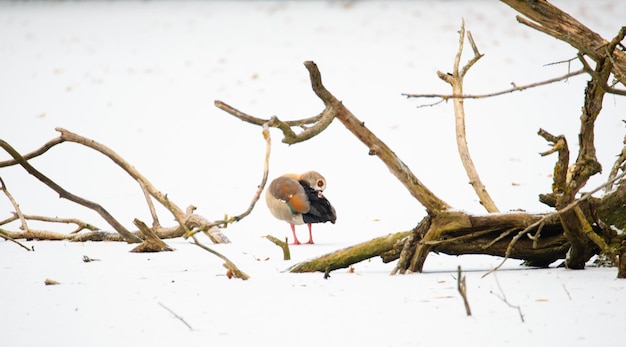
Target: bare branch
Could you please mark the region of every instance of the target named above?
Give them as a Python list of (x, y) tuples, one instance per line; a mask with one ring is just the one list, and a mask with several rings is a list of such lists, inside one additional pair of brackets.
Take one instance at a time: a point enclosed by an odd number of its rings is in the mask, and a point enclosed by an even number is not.
[(156, 228), (160, 226), (160, 224), (156, 210), (151, 198), (150, 194), (145, 185), (142, 181), (138, 181), (143, 193), (151, 215), (153, 220), (152, 226)]
[[(464, 106), (463, 99), (457, 98), (453, 99), (455, 118), (455, 125), (457, 145), (458, 152), (470, 182), (481, 203), (488, 212), (498, 212), (499, 210), (487, 191), (479, 176), (470, 154), (466, 138)], [(457, 53), (454, 60), (453, 72), (446, 74), (438, 71), (438, 76), (452, 86), (453, 95), (463, 95), (463, 79), (465, 75), (469, 70), (482, 56), (479, 52), (472, 38), (471, 43), (474, 53), (474, 57), (459, 71), (460, 60), (463, 52), (463, 45), (465, 37), (465, 29), (463, 20), (459, 32), (459, 45)]]
[[(199, 220), (197, 217), (193, 217), (192, 213), (195, 209), (195, 206), (188, 207), (187, 213), (187, 226), (194, 225), (199, 226), (199, 229), (190, 231), (190, 234), (185, 234), (186, 238), (199, 231), (203, 231), (211, 238), (216, 235), (217, 227), (226, 227), (230, 224), (241, 220), (250, 214), (258, 201), (267, 182), (269, 171), (269, 162), (271, 151), (271, 138), (269, 130), (269, 123), (267, 122), (263, 124), (263, 136), (266, 142), (266, 150), (264, 160), (264, 168), (261, 182), (258, 186), (256, 191), (247, 209), (242, 213), (236, 216), (229, 217), (225, 215), (224, 219), (215, 221), (210, 223)], [(191, 223), (190, 217), (194, 221)], [(221, 243), (214, 241), (214, 243)]]
[(242, 271), (232, 262), (226, 257), (220, 253), (206, 246), (198, 241), (195, 235), (190, 235), (196, 245), (201, 248), (215, 255), (221, 259), (225, 261), (224, 266), (228, 271), (227, 276), (232, 277), (239, 278), (243, 280), (246, 280), (250, 278), (247, 274)]
[(271, 235), (267, 235), (263, 237), (281, 248), (283, 252), (283, 260), (290, 260), (291, 258), (290, 253), (289, 244), (287, 240), (283, 241)]
[(369, 154), (378, 156), (384, 162), (388, 168), (404, 185), (413, 196), (432, 213), (438, 213), (451, 208), (447, 203), (436, 196), (414, 175), (405, 163), (401, 161), (391, 149), (364, 125), (364, 123), (358, 119), (338, 100), (324, 88), (320, 89), (321, 83), (320, 74), (315, 62), (308, 61), (303, 64), (309, 71), (312, 81), (312, 86), (314, 91), (318, 96), (327, 98), (322, 100), (326, 106), (325, 112), (332, 112), (337, 119), (362, 142), (369, 148)]
[(537, 134), (542, 137), (552, 144), (552, 149), (539, 154), (542, 156), (546, 156), (553, 153), (558, 152), (558, 159), (555, 164), (553, 172), (553, 181), (552, 190), (554, 194), (560, 194), (567, 189), (567, 176), (569, 161), (569, 150), (565, 136), (555, 136), (551, 134), (543, 129), (540, 129)]
[(7, 231), (1, 228), (0, 229), (0, 237), (1, 237), (6, 240), (15, 243), (23, 248), (28, 251), (33, 251), (33, 249), (29, 248), (23, 244), (16, 240), (10, 236), (9, 236)]
[(16, 150), (3, 140), (0, 140), (0, 146), (4, 149), (29, 173), (58, 193), (62, 199), (64, 198), (91, 209), (97, 212), (104, 219), (119, 233), (130, 243), (135, 242), (141, 242), (142, 240), (130, 232), (120, 223), (103, 207), (96, 203), (72, 194), (51, 180), (46, 176), (37, 170), (24, 159)]
[[(58, 137), (49, 141), (38, 149), (22, 156), (25, 160), (29, 160), (33, 158), (43, 154), (53, 147), (65, 141), (62, 138)], [(0, 162), (0, 168), (15, 165), (19, 163), (14, 159), (10, 159), (8, 160)]]
[(18, 203), (15, 200), (8, 190), (2, 178), (0, 176), (0, 189), (7, 197), (13, 206), (15, 210), (15, 215), (19, 218), (21, 223), (21, 227), (20, 228), (25, 231), (28, 231), (28, 226), (26, 220), (26, 219), (22, 213)]
[(467, 316), (471, 316), (472, 315), (471, 310), (467, 296), (467, 292), (466, 279), (465, 275), (462, 275), (461, 267), (459, 264), (457, 271), (457, 289), (461, 296), (463, 300)]
[(172, 251), (174, 250), (170, 247), (158, 237), (154, 231), (149, 228), (146, 224), (139, 219), (135, 218), (133, 222), (138, 228), (144, 237), (144, 241), (130, 251), (133, 252), (153, 252)]
[[(187, 227), (182, 219), (177, 218), (180, 228), (183, 229), (185, 235), (187, 235), (193, 239), (195, 245), (217, 256), (221, 259), (225, 261), (224, 266), (228, 270), (228, 274), (229, 278), (233, 277), (240, 278), (243, 280), (247, 280), (250, 277), (242, 271), (238, 269), (238, 267), (226, 257), (220, 253), (208, 247), (203, 244), (196, 238), (195, 233), (192, 233)], [(172, 210), (172, 205), (170, 205), (170, 201), (165, 196), (165, 207)]]
[[(56, 128), (55, 130), (59, 131), (64, 140), (77, 143), (93, 149), (106, 156), (131, 176), (135, 180), (141, 183), (150, 194), (152, 196), (165, 207), (165, 194), (156, 189), (153, 184), (136, 169), (115, 152), (106, 146), (93, 140), (86, 138), (62, 128)], [(185, 215), (181, 208), (172, 202), (170, 202), (171, 209), (170, 211), (175, 214), (175, 217), (182, 219)]]
[[(430, 211), (436, 213), (446, 210), (450, 207), (447, 203), (437, 197), (425, 186), (420, 182), (410, 170), (395, 154), (389, 147), (364, 126), (364, 123), (359, 120), (338, 100), (322, 85), (320, 72), (314, 62), (307, 60), (304, 64), (309, 73), (313, 90), (326, 106), (318, 122), (312, 127), (307, 129), (293, 138), (284, 130), (285, 137), (282, 142), (291, 144), (310, 138), (325, 129), (334, 117), (338, 119), (360, 140), (369, 148), (369, 154), (378, 156), (387, 166), (392, 173), (402, 182), (412, 195)], [(225, 107), (224, 103), (216, 100), (215, 105), (231, 114), (238, 114), (242, 113), (229, 106)], [(270, 119), (269, 126), (277, 127)]]
[(523, 314), (520, 306), (511, 304), (507, 299), (505, 294), (498, 280), (497, 276), (494, 275), (495, 280), (498, 288), (500, 292), (500, 294), (495, 293), (491, 290), (490, 292), (504, 302), (508, 306), (517, 310), (521, 319), (522, 323), (525, 322), (524, 316)]
[[(576, 49), (596, 62), (606, 58), (607, 54), (603, 48), (610, 43), (571, 16), (547, 1), (505, 0), (500, 0), (528, 18), (528, 20), (518, 15), (516, 18), (519, 22), (568, 43)], [(626, 71), (626, 52), (623, 52), (618, 49), (612, 49), (612, 53), (614, 61), (612, 70), (616, 77), (622, 84), (626, 85), (626, 77), (619, 72)]]
[(172, 310), (160, 302), (158, 302), (159, 305), (166, 310), (176, 318), (181, 321), (184, 325), (188, 327), (190, 331), (193, 331), (193, 329), (190, 324), (186, 322), (184, 318), (177, 314)]
[(264, 188), (267, 182), (268, 177), (269, 173), (269, 162), (271, 151), (271, 138), (269, 130), (269, 123), (263, 123), (263, 130), (262, 134), (266, 142), (266, 149), (264, 159), (263, 173), (261, 182), (258, 186), (253, 198), (248, 207), (244, 212), (237, 216), (233, 217), (233, 221), (238, 221), (244, 218), (249, 215), (252, 211), (256, 203), (259, 199)]
[[(626, 96), (626, 91), (614, 88), (608, 85), (607, 78), (602, 77), (601, 75), (592, 68), (589, 65), (580, 52), (577, 56), (583, 65), (583, 68), (586, 72), (592, 76), (592, 77), (599, 85), (603, 90), (603, 91), (607, 93), (619, 95)], [(608, 66), (611, 66), (613, 60), (611, 55), (608, 55), (608, 62), (606, 62)]]
[(31, 215), (24, 215), (25, 220), (35, 220), (45, 222), (55, 223), (72, 224), (76, 224), (76, 229), (70, 232), (70, 234), (75, 234), (81, 231), (86, 229), (92, 231), (101, 230), (101, 229), (89, 223), (80, 220), (75, 218), (66, 218), (54, 217)]
[(403, 93), (402, 95), (408, 98), (441, 98), (442, 100), (434, 104), (425, 106), (431, 106), (450, 99), (480, 99), (493, 97), (517, 91), (521, 91), (541, 86), (568, 79), (571, 77), (585, 73), (584, 68), (576, 71), (557, 77), (543, 81), (528, 84), (520, 86), (514, 84), (513, 88), (491, 93), (474, 95), (468, 94), (463, 95), (447, 94), (409, 94)]
[[(624, 165), (626, 162), (626, 146), (624, 146), (621, 151), (620, 154), (616, 160), (608, 177), (609, 181), (613, 180), (620, 170), (624, 171)], [(608, 193), (613, 187), (613, 185), (608, 185), (605, 189), (605, 193)], [(625, 135), (623, 142), (624, 145), (626, 145), (626, 137)]]
[[(238, 118), (243, 121), (253, 124), (261, 126), (266, 123), (270, 123), (272, 119), (264, 119), (255, 117), (242, 112), (219, 100), (215, 100), (214, 105), (218, 108)], [(310, 117), (292, 121), (286, 121), (282, 122), (288, 127), (292, 127), (296, 126), (305, 128), (307, 125), (316, 123), (321, 117), (321, 115)]]
[(605, 186), (612, 184), (626, 176), (626, 172), (623, 172), (611, 181), (605, 183), (586, 193), (563, 208), (557, 211), (547, 214), (535, 222), (529, 225), (518, 233), (511, 241), (508, 246), (504, 257), (500, 264), (495, 267), (482, 276), (482, 278), (498, 270), (508, 260), (513, 247), (519, 238), (527, 234), (536, 228), (540, 227), (543, 224), (550, 219), (558, 216), (575, 208), (582, 202), (592, 197), (593, 194), (605, 188)]
[[(321, 115), (294, 121), (282, 121), (275, 116), (268, 120), (263, 119), (251, 116), (232, 107), (221, 101), (217, 100), (214, 102), (215, 106), (232, 115), (242, 120), (252, 124), (259, 125), (267, 124), (272, 127), (280, 129), (283, 133), (284, 137), (282, 142), (289, 144), (293, 144), (307, 140), (322, 132), (332, 121), (334, 117), (325, 110)], [(296, 126), (305, 130), (297, 134), (290, 128)], [(311, 127), (306, 126), (310, 124), (315, 124)]]

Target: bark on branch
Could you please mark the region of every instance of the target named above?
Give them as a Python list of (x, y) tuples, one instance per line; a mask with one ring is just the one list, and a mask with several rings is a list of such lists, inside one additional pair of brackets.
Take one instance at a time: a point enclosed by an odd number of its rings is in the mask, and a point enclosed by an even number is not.
[[(240, 220), (250, 213), (261, 193), (267, 178), (270, 142), (268, 130), (264, 130), (267, 147), (263, 180), (247, 210), (239, 215), (212, 222), (194, 213), (195, 207), (191, 206), (184, 211), (172, 201), (168, 201), (166, 195), (161, 192), (143, 175), (114, 151), (102, 144), (61, 128), (56, 128), (61, 136), (49, 141), (40, 148), (23, 156), (16, 151), (5, 141), (0, 140), (0, 147), (4, 148), (14, 159), (0, 162), (0, 167), (15, 165), (21, 165), (31, 174), (57, 192), (62, 197), (92, 209), (99, 213), (123, 239), (129, 242), (141, 242), (143, 237), (142, 231), (130, 232), (100, 205), (72, 194), (54, 182), (30, 165), (27, 160), (43, 154), (52, 147), (65, 142), (73, 142), (92, 149), (106, 156), (122, 169), (138, 183), (144, 194), (153, 219), (154, 234), (160, 237), (170, 238), (182, 236), (186, 233), (181, 227), (165, 228), (161, 227), (159, 222), (151, 198), (167, 207), (177, 220), (182, 220), (188, 228), (205, 232), (214, 243), (226, 243), (230, 242), (218, 227)], [(87, 227), (93, 232), (69, 235), (29, 229), (26, 225), (26, 218), (21, 217), (24, 232), (16, 232), (4, 231), (5, 236), (13, 238), (25, 238), (82, 241), (90, 240), (95, 241), (105, 240), (114, 241), (121, 240), (116, 235), (94, 229), (90, 224), (80, 222), (69, 221), (78, 225), (77, 232)], [(68, 222), (68, 219), (52, 219), (44, 217), (37, 217), (36, 219), (55, 222)], [(0, 222), (1, 225), (12, 221), (8, 220)], [(18, 217), (22, 215), (18, 210)]]
[(96, 212), (130, 243), (142, 242), (141, 238), (137, 237), (129, 231), (118, 221), (103, 207), (96, 203), (73, 194), (64, 189), (32, 166), (11, 146), (5, 141), (0, 139), (0, 146), (11, 155), (18, 164), (22, 166), (25, 170), (59, 194), (60, 197), (71, 201), (91, 209)]
[(606, 49), (610, 43), (599, 35), (588, 28), (577, 20), (555, 6), (544, 0), (500, 0), (503, 2), (528, 18), (528, 19), (518, 15), (516, 19), (521, 23), (542, 32), (568, 43), (578, 51), (589, 57), (596, 62), (606, 59), (610, 59), (614, 62), (611, 70), (614, 75), (622, 84), (626, 86), (626, 53), (616, 48), (617, 42), (610, 51)]
[[(335, 117), (363, 143), (369, 148), (369, 155), (376, 155), (382, 160), (391, 172), (424, 207), (431, 213), (436, 214), (446, 211), (450, 206), (444, 201), (439, 198), (426, 187), (396, 155), (387, 145), (376, 136), (339, 101), (322, 84), (321, 75), (315, 63), (307, 60), (304, 64), (310, 75), (312, 88), (315, 94), (321, 99), (325, 106), (316, 123), (311, 127), (298, 134), (291, 129), (290, 123), (279, 121), (274, 117), (268, 121), (248, 115), (220, 101), (215, 101), (215, 106), (244, 121), (257, 125), (266, 123), (283, 131), (284, 137), (283, 142), (290, 144), (296, 143), (310, 138), (326, 128)], [(302, 120), (294, 123), (301, 124)]]
[[(482, 205), (489, 213), (499, 212), (498, 208), (485, 187), (471, 158), (467, 142), (465, 122), (464, 98), (454, 98), (453, 101), (455, 117), (455, 126), (457, 147), (461, 161), (464, 167), (470, 182)], [(460, 69), (460, 61), (462, 56), (466, 32), (463, 20), (459, 33), (459, 40), (457, 53), (454, 60), (453, 73), (436, 72), (439, 78), (450, 84), (452, 88), (452, 95), (463, 95), (463, 80), (469, 69), (484, 55), (479, 52), (470, 31), (466, 33), (472, 48), (474, 56)]]
[(310, 74), (313, 91), (323, 101), (326, 106), (326, 111), (331, 113), (369, 149), (369, 155), (376, 155), (383, 161), (391, 172), (429, 212), (435, 214), (443, 212), (450, 208), (448, 204), (439, 198), (426, 187), (412, 172), (405, 163), (401, 161), (389, 147), (365, 126), (363, 122), (358, 119), (338, 100), (323, 86), (321, 79), (321, 75), (315, 63), (307, 60), (304, 64)]

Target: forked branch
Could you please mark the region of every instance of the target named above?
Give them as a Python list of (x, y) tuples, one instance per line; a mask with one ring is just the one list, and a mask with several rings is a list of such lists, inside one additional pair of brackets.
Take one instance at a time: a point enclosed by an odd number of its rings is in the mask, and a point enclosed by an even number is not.
[(578, 51), (594, 60), (596, 63), (604, 59), (611, 59), (613, 65), (611, 70), (617, 80), (626, 86), (626, 52), (620, 50), (616, 48), (617, 42), (608, 53), (604, 48), (611, 43), (600, 36), (571, 16), (545, 0), (538, 1), (516, 0), (500, 0), (526, 17), (516, 16), (518, 22), (568, 43)]
[(318, 117), (309, 118), (305, 120), (318, 119), (314, 125), (297, 134), (291, 128), (294, 124), (302, 125), (304, 120), (296, 121), (296, 123), (290, 123), (279, 121), (276, 117), (266, 120), (248, 115), (220, 101), (215, 101), (215, 106), (230, 114), (252, 124), (258, 125), (267, 123), (269, 126), (281, 129), (284, 135), (283, 142), (291, 144), (306, 140), (322, 131), (336, 118), (363, 143), (368, 147), (370, 155), (376, 155), (385, 163), (388, 168), (420, 203), (425, 206), (427, 210), (434, 214), (444, 211), (450, 208), (448, 204), (433, 194), (411, 171), (395, 154), (386, 144), (377, 137), (338, 100), (325, 88), (322, 82), (320, 73), (315, 63), (311, 61), (303, 63), (309, 72), (313, 92), (324, 102), (325, 108)]
[(120, 234), (130, 243), (143, 241), (129, 231), (108, 212), (105, 208), (98, 204), (89, 200), (80, 197), (69, 192), (40, 172), (31, 165), (11, 146), (3, 140), (0, 140), (0, 146), (12, 156), (17, 163), (22, 166), (25, 170), (59, 194), (61, 197), (91, 209), (98, 213), (106, 221)]
[[(457, 147), (461, 160), (471, 184), (481, 203), (489, 213), (499, 212), (498, 208), (490, 196), (485, 186), (482, 182), (475, 166), (471, 158), (467, 142), (465, 123), (464, 100), (456, 97), (453, 101), (455, 117), (455, 124)], [(468, 32), (468, 39), (471, 45), (474, 55), (461, 69), (460, 64), (463, 51), (465, 36), (465, 29), (464, 20), (459, 31), (459, 41), (457, 53), (454, 60), (453, 73), (436, 72), (439, 78), (450, 84), (454, 95), (463, 95), (463, 79), (471, 67), (483, 56), (479, 51), (470, 33)]]
[[(51, 148), (63, 142), (73, 142), (90, 148), (104, 155), (110, 159), (134, 179), (139, 185), (144, 194), (149, 209), (153, 219), (154, 235), (170, 238), (186, 235), (181, 228), (161, 228), (152, 199), (154, 199), (163, 205), (173, 214), (176, 220), (182, 220), (190, 230), (205, 232), (214, 243), (226, 243), (230, 242), (220, 229), (230, 223), (238, 221), (250, 214), (259, 198), (267, 180), (270, 150), (271, 143), (267, 126), (264, 126), (263, 136), (266, 141), (266, 151), (263, 178), (255, 193), (253, 198), (247, 209), (239, 215), (212, 222), (194, 213), (195, 207), (191, 206), (184, 211), (172, 201), (168, 201), (166, 195), (161, 192), (143, 175), (114, 151), (102, 144), (61, 128), (55, 129), (61, 133), (59, 137), (49, 141), (42, 147), (32, 152), (22, 156), (7, 143), (0, 139), (0, 147), (4, 148), (14, 159), (0, 162), (0, 167), (19, 164), (63, 197), (97, 211), (124, 239), (130, 242), (142, 242), (142, 232), (130, 232), (100, 205), (81, 198), (71, 194), (31, 166), (25, 158), (32, 158), (44, 154)], [(72, 223), (77, 224), (77, 230), (68, 235), (51, 232), (30, 230), (26, 225), (26, 219), (18, 209), (17, 215), (22, 221), (23, 233), (7, 232), (5, 236), (14, 238), (23, 237), (42, 239), (66, 239), (75, 241), (98, 240), (119, 241), (118, 235), (99, 231), (89, 224), (73, 219), (66, 219), (39, 217), (32, 217), (41, 221)], [(91, 229), (92, 233), (78, 235), (73, 234), (83, 229)], [(12, 221), (12, 220), (0, 221), (1, 225)]]

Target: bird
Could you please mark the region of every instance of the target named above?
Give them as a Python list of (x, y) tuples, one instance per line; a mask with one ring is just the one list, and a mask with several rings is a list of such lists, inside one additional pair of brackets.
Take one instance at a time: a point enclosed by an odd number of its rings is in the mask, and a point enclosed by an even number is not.
[(306, 244), (314, 244), (311, 224), (318, 223), (330, 222), (334, 224), (337, 218), (335, 209), (322, 193), (326, 187), (326, 180), (322, 175), (315, 171), (308, 171), (301, 174), (285, 174), (273, 180), (266, 191), (266, 203), (271, 214), (276, 218), (290, 224), (294, 240), (292, 244), (297, 245), (301, 244), (296, 235), (295, 229), (295, 225), (307, 224), (309, 235), (309, 240)]

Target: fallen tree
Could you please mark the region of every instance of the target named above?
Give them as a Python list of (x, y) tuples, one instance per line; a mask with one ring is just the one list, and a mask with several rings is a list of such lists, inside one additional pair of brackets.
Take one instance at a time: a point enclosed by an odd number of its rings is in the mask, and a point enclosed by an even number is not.
[[(547, 266), (559, 259), (565, 259), (564, 265), (573, 269), (582, 269), (592, 256), (601, 254), (614, 263), (620, 262), (618, 277), (626, 277), (623, 271), (625, 235), (621, 231), (626, 228), (624, 196), (626, 185), (621, 179), (625, 174), (613, 175), (610, 181), (591, 192), (614, 186), (618, 187), (600, 199), (593, 198), (590, 193), (580, 196), (580, 192), (591, 176), (601, 171), (601, 165), (596, 158), (594, 143), (594, 124), (601, 111), (603, 98), (606, 93), (625, 95), (624, 91), (608, 85), (610, 76), (625, 85), (626, 55), (621, 50), (626, 28), (622, 28), (612, 41), (605, 40), (567, 14), (545, 1), (526, 1), (502, 0), (533, 21), (518, 17), (518, 21), (569, 43), (580, 51), (578, 57), (584, 68), (574, 74), (586, 73), (591, 77), (586, 88), (581, 117), (578, 158), (574, 164), (569, 165), (569, 147), (564, 136), (555, 136), (542, 129), (538, 132), (552, 147), (541, 155), (557, 154), (551, 192), (542, 196), (541, 200), (557, 210), (547, 214), (515, 213), (500, 213), (483, 185), (471, 160), (465, 139), (463, 98), (476, 97), (463, 94), (463, 77), (482, 56), (469, 33), (468, 38), (475, 56), (462, 67), (460, 63), (466, 32), (463, 24), (460, 31), (459, 46), (451, 73), (438, 72), (438, 76), (452, 87), (452, 95), (435, 95), (443, 100), (452, 99), (454, 103), (458, 150), (471, 183), (488, 214), (479, 216), (457, 211), (427, 188), (395, 154), (387, 145), (378, 138), (323, 85), (318, 67), (311, 60), (304, 63), (308, 71), (313, 91), (326, 107), (318, 116), (294, 121), (282, 121), (275, 117), (266, 120), (246, 114), (220, 101), (214, 102), (217, 107), (249, 123), (276, 127), (284, 133), (283, 142), (291, 145), (309, 139), (323, 131), (334, 119), (338, 120), (369, 149), (369, 154), (378, 156), (390, 171), (427, 210), (427, 215), (410, 233), (402, 232), (382, 237), (293, 266), (291, 272), (332, 271), (372, 257), (381, 256), (384, 261), (398, 260), (394, 273), (421, 272), (429, 252), (440, 252), (454, 255), (467, 254), (485, 254), (525, 260), (529, 266)], [(613, 167), (623, 170), (624, 158), (620, 157)], [(306, 125), (305, 131), (298, 133), (291, 128)], [(404, 94), (409, 97), (434, 97), (430, 95)], [(551, 82), (564, 79), (574, 75), (570, 73)]]

